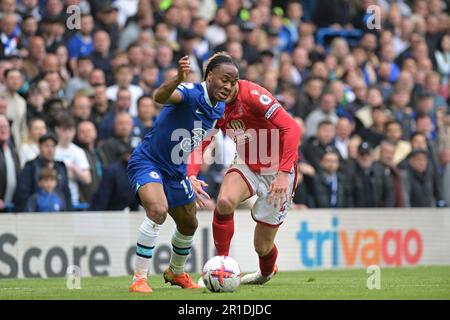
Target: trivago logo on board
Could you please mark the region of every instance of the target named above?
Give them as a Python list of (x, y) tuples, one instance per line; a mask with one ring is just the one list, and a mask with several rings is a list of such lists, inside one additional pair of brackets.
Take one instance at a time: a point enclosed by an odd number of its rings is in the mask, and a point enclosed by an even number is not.
[[(310, 222), (306, 221), (301, 221), (299, 230), (296, 237), (300, 244), (300, 255), (301, 263), (308, 268), (324, 266), (324, 260), (331, 261), (331, 267), (351, 267), (357, 265), (369, 266), (370, 265), (385, 265), (389, 266), (416, 265), (420, 260), (423, 253), (423, 242), (422, 237), (419, 231), (415, 229), (405, 229), (393, 228), (381, 231), (372, 228), (350, 232), (339, 226), (339, 217), (332, 217), (331, 228), (327, 230), (310, 230)], [(330, 259), (325, 259), (327, 254), (331, 255)]]

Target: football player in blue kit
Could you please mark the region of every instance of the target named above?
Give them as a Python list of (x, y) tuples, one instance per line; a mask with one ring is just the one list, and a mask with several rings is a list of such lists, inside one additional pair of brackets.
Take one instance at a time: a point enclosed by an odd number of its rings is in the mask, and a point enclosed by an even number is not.
[(189, 60), (187, 55), (178, 61), (178, 76), (164, 82), (154, 93), (154, 100), (164, 105), (151, 130), (133, 153), (128, 164), (128, 176), (139, 200), (146, 212), (146, 217), (139, 228), (136, 251), (134, 276), (129, 291), (148, 293), (153, 292), (147, 281), (150, 262), (160, 229), (168, 214), (174, 219), (176, 226), (172, 239), (172, 249), (169, 268), (163, 274), (165, 281), (183, 288), (200, 288), (183, 269), (190, 252), (198, 222), (196, 216), (195, 194), (187, 177), (187, 159), (190, 153), (214, 127), (216, 121), (222, 117), (225, 109), (225, 101), (238, 80), (239, 76), (237, 67), (230, 56), (222, 51), (211, 57), (206, 64), (204, 81), (200, 83), (184, 83), (190, 70)]

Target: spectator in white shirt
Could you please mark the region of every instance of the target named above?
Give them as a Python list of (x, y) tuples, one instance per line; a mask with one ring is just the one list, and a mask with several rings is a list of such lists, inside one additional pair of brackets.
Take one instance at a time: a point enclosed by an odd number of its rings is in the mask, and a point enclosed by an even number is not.
[(55, 160), (62, 161), (66, 165), (69, 179), (69, 187), (71, 194), (71, 200), (73, 205), (75, 206), (79, 204), (79, 188), (78, 183), (85, 184), (90, 184), (92, 180), (89, 163), (85, 151), (73, 143), (76, 131), (75, 128), (75, 122), (73, 118), (69, 116), (61, 118), (56, 127), (56, 133), (58, 137), (58, 144), (56, 147), (55, 156)]

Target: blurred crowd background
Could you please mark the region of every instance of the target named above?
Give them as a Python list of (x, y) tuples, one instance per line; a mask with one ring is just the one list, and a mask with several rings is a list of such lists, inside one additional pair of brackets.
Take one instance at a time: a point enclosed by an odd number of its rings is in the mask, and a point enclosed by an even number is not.
[[(442, 0), (362, 0), (302, 0), (298, 1), (234, 0), (0, 0), (0, 212), (49, 212), (75, 210), (138, 210), (138, 205), (126, 175), (126, 165), (132, 151), (150, 129), (162, 106), (153, 102), (152, 93), (164, 80), (176, 75), (178, 58), (189, 55), (192, 70), (188, 81), (202, 81), (204, 63), (214, 52), (226, 50), (239, 66), (241, 78), (259, 83), (270, 91), (303, 128), (299, 165), (300, 183), (294, 198), (294, 207), (301, 208), (395, 207), (443, 207), (450, 204), (450, 2)], [(207, 205), (212, 208), (225, 172), (233, 160), (235, 148), (233, 141), (219, 132), (213, 144), (214, 153), (205, 156), (220, 158), (220, 163), (204, 164), (199, 177), (207, 181), (212, 200)]]

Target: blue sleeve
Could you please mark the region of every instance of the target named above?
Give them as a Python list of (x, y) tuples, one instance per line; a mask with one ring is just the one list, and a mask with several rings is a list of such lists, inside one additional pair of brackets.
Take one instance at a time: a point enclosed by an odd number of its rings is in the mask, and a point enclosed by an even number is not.
[(184, 82), (177, 86), (176, 90), (177, 90), (181, 93), (182, 97), (181, 105), (182, 104), (188, 104), (193, 100), (192, 98), (195, 94), (195, 87), (193, 83)]

